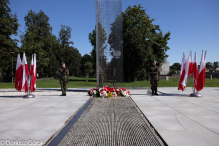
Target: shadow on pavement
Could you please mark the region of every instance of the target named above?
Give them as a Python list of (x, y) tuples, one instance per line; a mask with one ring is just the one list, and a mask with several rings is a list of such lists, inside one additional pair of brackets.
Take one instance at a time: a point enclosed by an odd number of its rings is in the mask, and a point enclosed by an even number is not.
[(10, 95), (8, 96), (0, 96), (0, 98), (22, 98), (24, 96), (18, 96), (14, 95), (16, 96)]
[[(76, 89), (67, 89), (67, 92), (88, 92), (89, 90), (84, 89), (80, 90)], [(61, 91), (61, 89), (37, 89), (39, 92), (39, 90), (44, 91)]]
[(189, 97), (189, 95), (188, 94), (184, 94), (170, 93), (161, 93), (163, 94), (159, 94), (159, 96), (178, 96)]

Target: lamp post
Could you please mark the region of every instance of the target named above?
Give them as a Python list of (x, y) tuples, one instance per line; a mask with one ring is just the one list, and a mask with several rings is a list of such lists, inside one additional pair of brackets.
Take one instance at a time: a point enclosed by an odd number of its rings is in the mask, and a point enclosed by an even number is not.
[(13, 53), (15, 52), (11, 52), (12, 54), (12, 84), (13, 82)]

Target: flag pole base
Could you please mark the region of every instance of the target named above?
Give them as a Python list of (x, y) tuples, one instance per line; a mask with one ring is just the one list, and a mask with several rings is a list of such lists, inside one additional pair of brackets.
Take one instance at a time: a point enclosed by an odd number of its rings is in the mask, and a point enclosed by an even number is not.
[(22, 97), (24, 98), (35, 98), (35, 95), (31, 94), (30, 95), (26, 95)]
[(198, 93), (194, 93), (190, 94), (190, 97), (202, 97), (202, 95)]

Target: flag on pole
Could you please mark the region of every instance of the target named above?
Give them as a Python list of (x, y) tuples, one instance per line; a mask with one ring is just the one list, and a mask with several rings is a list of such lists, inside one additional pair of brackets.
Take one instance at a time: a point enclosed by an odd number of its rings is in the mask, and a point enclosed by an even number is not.
[(183, 80), (182, 83), (181, 82), (183, 88), (186, 88), (187, 79), (191, 72), (192, 72), (192, 68), (190, 68), (192, 65), (192, 51), (191, 51), (186, 63), (185, 68), (185, 75)]
[(185, 88), (182, 87), (182, 84), (181, 84), (183, 80), (185, 75), (185, 71), (186, 59), (184, 54), (183, 52), (183, 56), (181, 64), (180, 77), (179, 81), (178, 90), (180, 90), (184, 91)]
[(33, 74), (33, 69), (34, 65), (33, 58), (33, 54), (32, 56), (30, 68), (30, 72), (29, 79), (28, 87), (31, 91), (32, 90), (32, 86)]
[(23, 53), (23, 57), (22, 60), (23, 58), (22, 62), (23, 70), (22, 85), (22, 89), (25, 90), (25, 94), (28, 90), (28, 84), (27, 86), (28, 82), (28, 78), (29, 72), (27, 64), (27, 62), (26, 58), (25, 53)]
[(36, 68), (36, 54), (34, 54), (33, 68), (32, 72), (33, 71), (32, 83), (30, 84), (32, 84), (31, 87), (31, 92), (35, 92), (36, 86), (36, 73), (37, 75)]
[(204, 52), (202, 49), (202, 54), (201, 58), (200, 67), (198, 79), (197, 91), (199, 91), (203, 89), (205, 82), (205, 69), (206, 59), (206, 55), (207, 51), (206, 51), (204, 56)]
[(20, 57), (20, 53), (18, 53), (17, 62), (16, 66), (15, 81), (15, 89), (19, 91), (20, 92), (22, 88), (22, 80), (23, 70)]
[(193, 71), (193, 65), (192, 56), (192, 52), (190, 52), (191, 57), (189, 61), (190, 61), (189, 64), (189, 68), (188, 77), (192, 75)]
[(195, 89), (197, 89), (198, 79), (199, 74), (198, 69), (197, 63), (196, 52), (195, 53), (193, 65), (193, 71), (194, 85)]

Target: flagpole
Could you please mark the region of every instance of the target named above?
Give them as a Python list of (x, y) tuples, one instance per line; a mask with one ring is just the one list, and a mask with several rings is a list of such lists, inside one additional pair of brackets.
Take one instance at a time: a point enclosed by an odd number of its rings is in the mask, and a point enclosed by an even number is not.
[[(196, 91), (195, 86), (196, 83), (197, 86), (197, 79), (196, 80), (194, 85), (194, 82), (193, 83), (193, 93), (190, 94), (190, 97), (202, 97), (202, 95), (197, 92), (194, 91)], [(193, 75), (193, 80), (194, 81), (194, 74), (193, 73), (195, 72), (193, 71), (192, 75)], [(196, 60), (196, 52), (195, 54), (195, 58)], [(196, 73), (196, 78), (197, 78), (197, 72)], [(198, 62), (197, 61), (197, 60), (194, 61)], [(191, 77), (190, 80), (191, 82)], [(193, 61), (193, 63), (194, 63), (194, 62)], [(196, 65), (197, 65), (197, 64), (196, 63)], [(194, 68), (193, 67), (193, 69), (194, 69)]]
[[(35, 98), (35, 95), (31, 94), (31, 91), (29, 87), (27, 93), (27, 94), (22, 97), (25, 98)], [(30, 75), (28, 75), (28, 79), (29, 79), (31, 83), (32, 81), (30, 79)]]
[[(29, 74), (28, 77), (28, 81), (29, 85), (28, 88), (27, 95), (23, 96), (23, 98), (35, 98), (35, 95), (31, 94), (32, 81), (33, 75)], [(33, 54), (32, 57), (31, 64), (32, 66), (33, 60)], [(32, 69), (30, 65), (30, 72), (31, 73), (33, 71), (31, 69)]]

